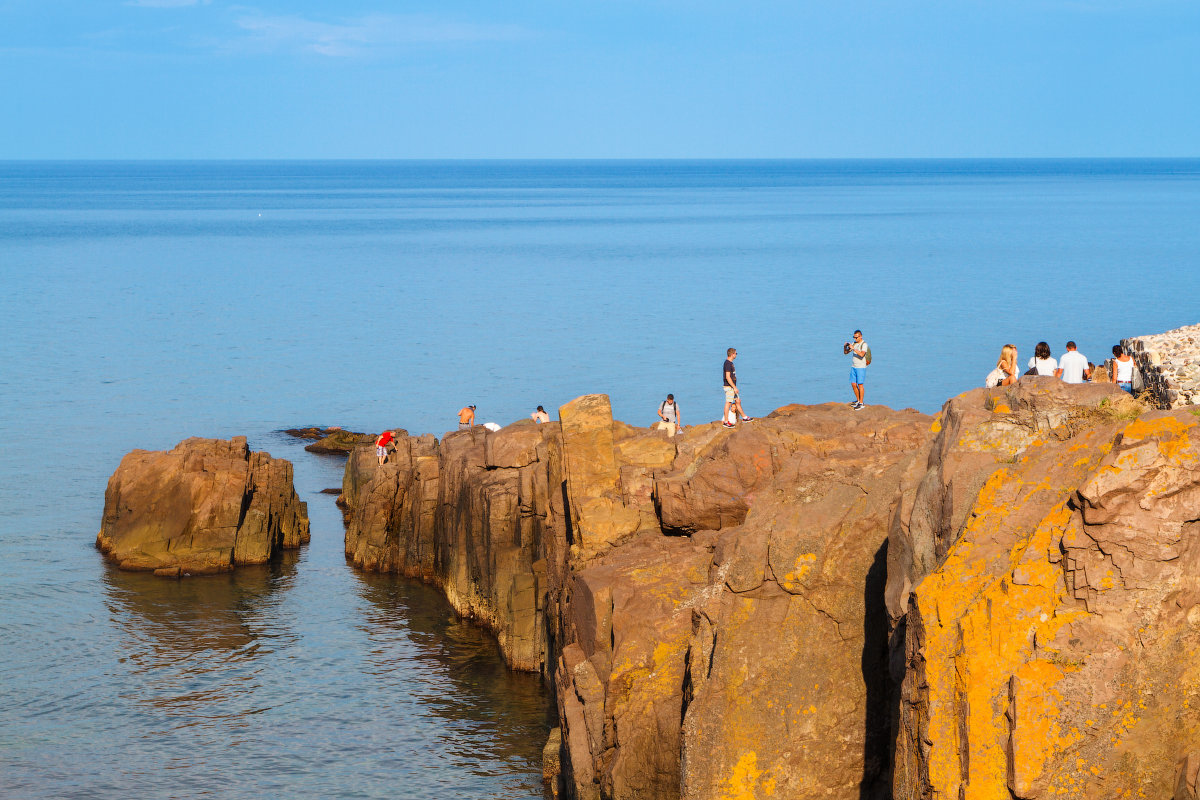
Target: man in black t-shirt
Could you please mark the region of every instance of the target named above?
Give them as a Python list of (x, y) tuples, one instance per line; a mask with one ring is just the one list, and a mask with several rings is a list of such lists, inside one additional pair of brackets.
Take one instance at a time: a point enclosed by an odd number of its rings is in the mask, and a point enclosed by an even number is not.
[(725, 405), (722, 420), (723, 427), (734, 428), (734, 423), (730, 421), (731, 408), (737, 412), (735, 418), (740, 417), (743, 422), (753, 419), (745, 415), (740, 402), (740, 396), (737, 386), (736, 374), (733, 361), (737, 356), (736, 348), (728, 348), (727, 357), (723, 366), (723, 386), (725, 397)]

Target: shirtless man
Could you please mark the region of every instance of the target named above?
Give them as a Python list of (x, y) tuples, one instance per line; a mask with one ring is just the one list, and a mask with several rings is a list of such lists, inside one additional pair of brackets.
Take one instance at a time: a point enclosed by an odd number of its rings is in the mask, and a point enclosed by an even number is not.
[(468, 430), (474, 428), (475, 411), (476, 405), (469, 405), (458, 411), (459, 421), (459, 430)]

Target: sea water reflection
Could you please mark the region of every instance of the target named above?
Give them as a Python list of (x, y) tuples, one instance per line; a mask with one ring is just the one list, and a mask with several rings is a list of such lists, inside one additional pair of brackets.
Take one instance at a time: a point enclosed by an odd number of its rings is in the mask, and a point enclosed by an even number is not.
[[(514, 776), (507, 788), (518, 794), (523, 787), (537, 789), (529, 774), (540, 772), (541, 750), (549, 730), (551, 709), (539, 675), (510, 671), (501, 661), (495, 639), (455, 615), (431, 586), (389, 576), (359, 574), (360, 593), (366, 602), (362, 630), (371, 640), (366, 650), (367, 672), (384, 683), (404, 678), (415, 701), (445, 722), (438, 736), (443, 758), (482, 777)], [(398, 658), (419, 663), (422, 669), (397, 670)]]
[(342, 798), (541, 797), (540, 749), (548, 730), (547, 701), (538, 676), (510, 672), (501, 661), (493, 638), (459, 619), (436, 589), (396, 577), (354, 574), (345, 564), (328, 564), (329, 547), (286, 554), (276, 562), (223, 575), (178, 581), (104, 568), (101, 578), (110, 652), (102, 670), (80, 669), (66, 716), (35, 723), (30, 727), (72, 725), (76, 732), (64, 742), (44, 730), (43, 743), (52, 745), (24, 763), (13, 762), (15, 783), (28, 797), (200, 797), (244, 798), (281, 795)]

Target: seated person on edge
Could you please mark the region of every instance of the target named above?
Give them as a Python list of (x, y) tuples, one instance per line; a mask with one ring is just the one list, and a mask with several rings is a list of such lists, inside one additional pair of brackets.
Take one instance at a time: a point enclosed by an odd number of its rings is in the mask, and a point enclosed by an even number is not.
[(1047, 342), (1043, 341), (1037, 344), (1035, 350), (1035, 355), (1029, 360), (1028, 369), (1033, 370), (1040, 376), (1053, 376), (1058, 367), (1058, 363), (1056, 359), (1052, 357), (1050, 348)]
[(1078, 352), (1074, 341), (1067, 341), (1066, 346), (1066, 351), (1058, 360), (1060, 365), (1054, 374), (1067, 383), (1082, 383), (1090, 380), (1089, 362), (1083, 354)]
[(1114, 345), (1112, 349), (1113, 357), (1113, 366), (1111, 380), (1127, 392), (1133, 395), (1133, 388), (1132, 384), (1134, 367), (1134, 361), (1121, 345)]

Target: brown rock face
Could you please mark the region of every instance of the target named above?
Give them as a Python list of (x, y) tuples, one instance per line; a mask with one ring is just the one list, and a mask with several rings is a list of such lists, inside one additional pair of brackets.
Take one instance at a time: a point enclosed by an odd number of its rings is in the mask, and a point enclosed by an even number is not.
[(229, 440), (187, 439), (168, 452), (135, 450), (126, 456), (108, 483), (102, 526), (96, 546), (122, 569), (154, 571), (162, 575), (204, 574), (228, 571), (238, 565), (265, 563), (280, 549), (293, 549), (310, 540), (307, 509), (294, 492), (291, 463), (260, 452), (249, 452), (244, 436)]
[(357, 567), (371, 571), (396, 572), (440, 585), (456, 609), (495, 633), (508, 662), (518, 669), (540, 671), (545, 653), (543, 537), (550, 513), (546, 486), (547, 438), (556, 425), (517, 424), (494, 434), (482, 428), (450, 434), (440, 443), (432, 437), (401, 437), (387, 463), (379, 467), (372, 447), (354, 451), (347, 462), (342, 499), (351, 510), (346, 535), (346, 555)]
[[(1197, 418), (1183, 411), (1139, 416), (1109, 387), (1034, 386), (1023, 381), (1015, 389), (974, 391), (948, 402), (938, 420), (942, 427), (911, 505), (901, 505), (893, 524), (888, 600), (895, 628), (893, 664), (902, 681), (898, 710), (894, 791), (895, 798), (1186, 797), (1200, 729), (1200, 661), (1200, 469), (1197, 465)], [(951, 485), (964, 476), (969, 489)]]
[(542, 670), (555, 689), (560, 728), (546, 763), (564, 797), (714, 800), (721, 798), (906, 798), (1196, 797), (1200, 742), (1200, 419), (1186, 412), (1146, 413), (1116, 387), (1034, 378), (1010, 388), (972, 391), (948, 402), (936, 418), (877, 407), (791, 406), (731, 431), (713, 423), (675, 437), (613, 421), (607, 397), (585, 396), (560, 409), (562, 423), (400, 440), (400, 451), (381, 469), (369, 449), (351, 454), (342, 492), (350, 511), (346, 554), (362, 568), (403, 572), (440, 584), (459, 610), (495, 631), (511, 665)]

